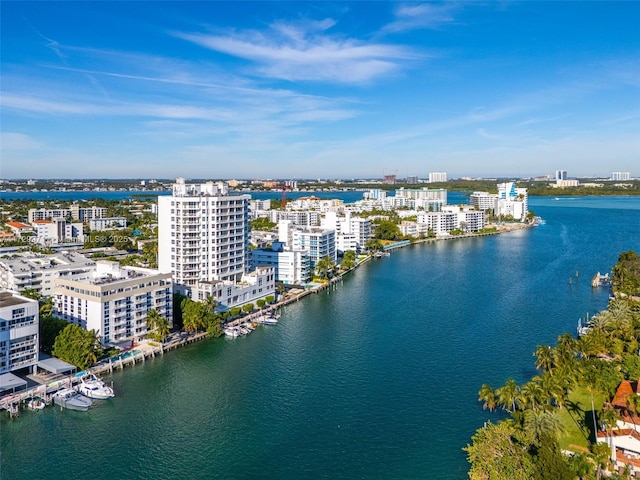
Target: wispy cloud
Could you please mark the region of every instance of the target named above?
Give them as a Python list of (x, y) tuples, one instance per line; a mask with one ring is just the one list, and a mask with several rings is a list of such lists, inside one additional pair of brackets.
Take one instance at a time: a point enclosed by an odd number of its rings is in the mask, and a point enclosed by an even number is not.
[(453, 23), (455, 20), (453, 14), (458, 8), (457, 4), (453, 3), (436, 4), (432, 3), (412, 3), (399, 5), (394, 12), (396, 19), (382, 28), (382, 33), (392, 33), (418, 29), (435, 29), (439, 28), (443, 25)]
[(404, 60), (419, 58), (417, 54), (406, 47), (397, 45), (378, 43), (367, 43), (363, 41), (330, 34), (326, 32), (336, 23), (329, 18), (322, 21), (294, 23), (278, 22), (271, 25), (269, 30), (264, 32), (254, 31), (230, 32), (226, 34), (212, 34), (175, 32), (175, 36), (209, 49), (256, 63), (252, 73), (261, 76), (292, 81), (306, 80), (350, 84), (358, 84), (367, 82), (400, 69)]
[(6, 152), (9, 151), (30, 151), (35, 150), (41, 147), (41, 144), (28, 135), (22, 133), (12, 132), (0, 132), (0, 140), (1, 150)]

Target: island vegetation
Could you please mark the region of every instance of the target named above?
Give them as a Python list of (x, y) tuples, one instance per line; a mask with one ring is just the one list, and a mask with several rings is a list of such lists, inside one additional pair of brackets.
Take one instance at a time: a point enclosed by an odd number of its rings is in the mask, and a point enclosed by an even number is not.
[(486, 384), (481, 386), (478, 395), (484, 409), (505, 411), (508, 417), (498, 416), (497, 422), (489, 422), (477, 431), (465, 449), (470, 466), (469, 477), (474, 480), (487, 479), (547, 479), (552, 480), (573, 479), (594, 480), (606, 474), (610, 478), (629, 478), (629, 467), (620, 473), (610, 461), (611, 447), (605, 443), (597, 443), (596, 436), (599, 429), (609, 431), (615, 428), (617, 420), (624, 414), (636, 417), (640, 412), (640, 395), (631, 395), (622, 411), (611, 404), (619, 383), (625, 380), (637, 381), (640, 376), (640, 258), (635, 251), (620, 253), (617, 263), (612, 270), (614, 296), (606, 309), (594, 316), (578, 338), (568, 334), (560, 335), (555, 347), (539, 345), (534, 353), (536, 369), (540, 372), (524, 385), (519, 385), (511, 378), (503, 386), (496, 388)]

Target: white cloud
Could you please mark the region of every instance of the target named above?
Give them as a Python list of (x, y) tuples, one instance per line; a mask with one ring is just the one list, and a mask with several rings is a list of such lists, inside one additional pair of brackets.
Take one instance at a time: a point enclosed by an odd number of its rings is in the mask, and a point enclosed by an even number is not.
[(443, 25), (454, 22), (454, 18), (452, 14), (457, 8), (457, 4), (447, 3), (439, 5), (431, 3), (413, 3), (399, 5), (395, 11), (396, 19), (382, 28), (382, 33), (392, 33), (424, 28), (429, 29), (436, 29)]
[(405, 47), (390, 44), (374, 43), (367, 44), (358, 40), (327, 35), (325, 31), (335, 24), (333, 20), (327, 19), (320, 22), (306, 22), (299, 24), (279, 22), (271, 25), (271, 29), (265, 32), (250, 31), (242, 32), (232, 32), (226, 35), (191, 33), (174, 33), (175, 36), (209, 49), (253, 62), (257, 65), (254, 72), (263, 76), (291, 81), (302, 80), (324, 81), (347, 84), (365, 83), (401, 68), (401, 61), (418, 58), (416, 54)]

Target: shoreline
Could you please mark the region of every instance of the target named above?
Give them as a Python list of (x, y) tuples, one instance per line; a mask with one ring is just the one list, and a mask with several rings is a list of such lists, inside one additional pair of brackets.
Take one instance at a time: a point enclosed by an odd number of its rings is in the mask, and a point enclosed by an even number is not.
[[(209, 337), (206, 332), (184, 332), (180, 330), (171, 333), (168, 337), (168, 341), (158, 342), (145, 339), (131, 349), (109, 358), (100, 361), (85, 370), (96, 375), (112, 374), (114, 370), (143, 363), (148, 359), (183, 346), (213, 337)], [(17, 393), (13, 392), (0, 398), (0, 411), (4, 410), (8, 412), (10, 417), (19, 416), (20, 406), (34, 397), (43, 397), (48, 406), (51, 402), (51, 396), (58, 390), (79, 382), (79, 378), (72, 374), (59, 374), (51, 377), (48, 382), (31, 386)], [(261, 310), (255, 310), (248, 314), (237, 318), (232, 321), (248, 321), (255, 315), (265, 311), (273, 311), (290, 304), (298, 302), (303, 298), (309, 295), (318, 293), (343, 281), (343, 277), (375, 258), (374, 254), (369, 254), (352, 268), (343, 272), (314, 287), (293, 293), (283, 294), (282, 299)], [(516, 231), (537, 226), (535, 224), (515, 223), (502, 224), (498, 231), (479, 234), (474, 233), (461, 235), (420, 239), (407, 243), (403, 240), (384, 248), (386, 252), (419, 244), (468, 238), (481, 237)], [(26, 375), (32, 383), (38, 383), (39, 375)], [(39, 377), (46, 381), (48, 374)]]

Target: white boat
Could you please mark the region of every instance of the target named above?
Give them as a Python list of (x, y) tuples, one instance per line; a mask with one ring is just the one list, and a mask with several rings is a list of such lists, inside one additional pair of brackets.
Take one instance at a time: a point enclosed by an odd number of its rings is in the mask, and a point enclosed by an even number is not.
[(87, 411), (88, 409), (93, 403), (91, 399), (82, 395), (73, 389), (69, 388), (65, 388), (60, 390), (53, 395), (53, 400), (55, 404), (68, 409), (83, 411)]
[(27, 406), (30, 410), (36, 411), (45, 409), (46, 404), (44, 400), (39, 397), (35, 397), (31, 399), (28, 401)]
[(226, 336), (235, 337), (239, 336), (235, 328), (231, 327), (228, 327), (224, 329), (224, 332)]
[(84, 396), (94, 399), (105, 399), (114, 397), (114, 392), (112, 388), (92, 373), (87, 373), (81, 377), (81, 382), (77, 390)]
[(278, 321), (278, 319), (272, 316), (264, 316), (262, 319), (262, 323), (266, 325), (277, 325)]

